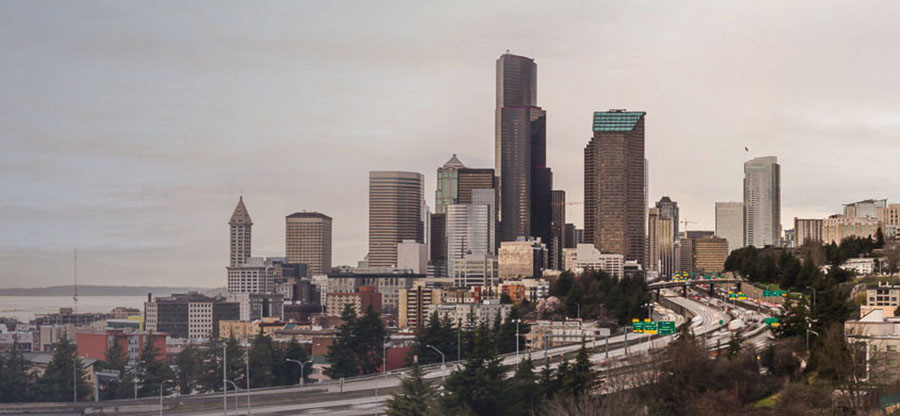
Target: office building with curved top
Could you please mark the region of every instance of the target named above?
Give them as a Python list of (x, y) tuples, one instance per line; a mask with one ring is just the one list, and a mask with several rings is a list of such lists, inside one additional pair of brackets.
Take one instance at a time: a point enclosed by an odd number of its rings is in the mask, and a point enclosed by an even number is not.
[(369, 177), (369, 267), (392, 267), (397, 265), (397, 244), (405, 240), (411, 240), (424, 244), (424, 177), (421, 173), (396, 171), (371, 171)]
[(307, 275), (325, 274), (331, 271), (332, 255), (332, 218), (324, 214), (316, 212), (298, 212), (287, 216), (285, 220), (286, 254), (289, 263), (300, 264), (307, 264)]

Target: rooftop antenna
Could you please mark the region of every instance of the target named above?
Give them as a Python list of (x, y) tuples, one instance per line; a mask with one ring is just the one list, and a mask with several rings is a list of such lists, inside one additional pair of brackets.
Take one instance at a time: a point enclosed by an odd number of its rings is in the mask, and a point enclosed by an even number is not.
[(77, 273), (77, 249), (73, 249), (74, 265), (73, 269), (74, 273), (74, 292), (73, 296), (74, 304), (74, 312), (77, 313), (78, 292)]

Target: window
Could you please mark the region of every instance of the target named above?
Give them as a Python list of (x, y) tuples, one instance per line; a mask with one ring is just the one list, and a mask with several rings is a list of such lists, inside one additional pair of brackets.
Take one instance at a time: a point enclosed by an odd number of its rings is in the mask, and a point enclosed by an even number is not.
[(889, 345), (887, 348), (888, 351), (891, 352), (896, 352), (897, 350), (897, 346), (895, 345)]

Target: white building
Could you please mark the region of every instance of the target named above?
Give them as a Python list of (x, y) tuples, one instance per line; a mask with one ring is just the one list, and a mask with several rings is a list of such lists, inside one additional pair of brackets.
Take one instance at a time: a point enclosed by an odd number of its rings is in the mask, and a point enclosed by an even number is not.
[(250, 257), (243, 265), (237, 266), (231, 266), (227, 268), (228, 280), (228, 294), (249, 293), (273, 293), (275, 289), (275, 272), (276, 268), (274, 264), (276, 260), (284, 261), (284, 258), (274, 258)]
[(715, 235), (719, 237), (727, 240), (728, 248), (729, 253), (744, 246), (744, 206), (743, 202), (715, 202)]
[(428, 263), (428, 245), (417, 242), (414, 240), (404, 240), (398, 244), (397, 250), (398, 256), (398, 268), (410, 270), (414, 273), (423, 274), (427, 273)]
[(454, 325), (461, 323), (464, 325), (468, 323), (470, 313), (475, 319), (475, 324), (486, 323), (491, 324), (495, 321), (498, 313), (502, 322), (504, 321), (514, 305), (508, 304), (500, 304), (498, 299), (491, 300), (486, 300), (482, 303), (445, 303), (428, 305), (425, 309), (427, 316), (431, 316), (436, 310), (440, 317), (448, 317)]
[(448, 272), (450, 276), (454, 276), (454, 259), (463, 258), (466, 254), (487, 255), (492, 254), (493, 248), (491, 241), (491, 220), (490, 205), (461, 204), (447, 205), (446, 225)]
[(499, 280), (498, 265), (498, 260), (496, 256), (480, 254), (467, 254), (461, 258), (453, 259), (453, 271), (454, 287), (492, 286)]
[(600, 340), (610, 335), (610, 330), (605, 328), (599, 328), (596, 322), (583, 322), (579, 319), (574, 319), (563, 321), (555, 321), (541, 320), (537, 321), (535, 325), (532, 325), (530, 333), (526, 335), (526, 340), (530, 348), (538, 349), (563, 345)]
[(472, 204), (488, 206), (488, 211), (489, 215), (488, 222), (488, 252), (491, 254), (496, 254), (497, 243), (496, 236), (497, 221), (496, 214), (496, 189), (492, 188), (478, 188), (471, 191)]
[(852, 258), (845, 261), (840, 267), (846, 270), (852, 270), (858, 275), (862, 276), (874, 274), (876, 270), (876, 259), (872, 258)]
[(586, 269), (602, 270), (608, 273), (613, 277), (620, 278), (624, 276), (624, 267), (625, 265), (624, 256), (620, 254), (606, 254), (602, 253), (592, 244), (579, 244), (573, 249), (564, 249), (565, 268), (572, 271), (577, 274), (582, 274)]
[(771, 245), (776, 246), (780, 244), (781, 231), (780, 214), (781, 203), (780, 196), (780, 166), (777, 162), (777, 157), (770, 156), (752, 159), (744, 163), (745, 176), (744, 181), (744, 245), (760, 248)]

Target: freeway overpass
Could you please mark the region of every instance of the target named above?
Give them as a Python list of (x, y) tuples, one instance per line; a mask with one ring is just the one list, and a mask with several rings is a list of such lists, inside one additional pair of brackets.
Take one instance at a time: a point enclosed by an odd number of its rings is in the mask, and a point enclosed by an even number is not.
[(648, 290), (652, 290), (656, 291), (656, 299), (659, 300), (660, 290), (663, 289), (682, 288), (682, 296), (686, 296), (689, 287), (696, 287), (700, 285), (707, 285), (709, 289), (707, 293), (711, 296), (715, 296), (715, 286), (730, 285), (741, 291), (741, 285), (748, 282), (743, 279), (731, 277), (732, 278), (704, 279), (691, 279), (664, 281), (655, 282), (648, 285)]

